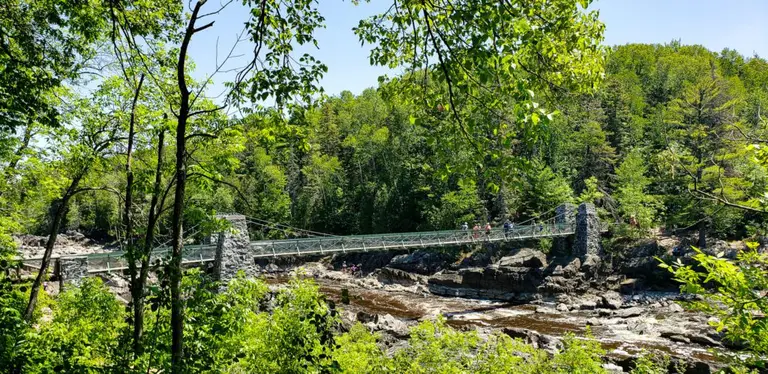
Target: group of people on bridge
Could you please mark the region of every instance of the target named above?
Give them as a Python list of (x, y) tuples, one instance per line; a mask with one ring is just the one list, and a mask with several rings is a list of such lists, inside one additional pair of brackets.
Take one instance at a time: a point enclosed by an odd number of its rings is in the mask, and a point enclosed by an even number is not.
[[(482, 231), (484, 231), (485, 235), (488, 236), (490, 235), (493, 228), (490, 222), (486, 222), (486, 223), (482, 228), (479, 223), (475, 223), (472, 229), (472, 234), (474, 238), (479, 238)], [(513, 230), (515, 226), (515, 223), (510, 221), (511, 220), (506, 220), (503, 224), (503, 231), (505, 236), (508, 236)], [(541, 224), (536, 225), (535, 221), (531, 224), (538, 233), (544, 230), (544, 226)], [(467, 222), (464, 222), (461, 226), (461, 230), (465, 232), (469, 235), (469, 226)]]

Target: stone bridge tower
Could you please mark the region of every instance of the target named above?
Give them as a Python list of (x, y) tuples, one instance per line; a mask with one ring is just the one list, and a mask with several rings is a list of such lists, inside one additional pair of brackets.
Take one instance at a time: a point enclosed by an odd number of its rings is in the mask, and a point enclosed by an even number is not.
[(601, 230), (601, 226), (595, 206), (590, 203), (583, 203), (578, 206), (567, 203), (556, 208), (555, 224), (572, 225), (575, 229), (575, 236), (556, 238), (553, 243), (552, 255), (558, 257), (565, 257), (570, 256), (579, 257), (584, 264), (595, 260), (599, 260), (602, 254), (602, 250), (600, 242)]
[(254, 252), (250, 247), (250, 241), (246, 219), (244, 215), (221, 215), (217, 218), (223, 218), (228, 220), (231, 225), (230, 229), (220, 233), (215, 240), (217, 246), (214, 265), (214, 278), (224, 284), (235, 278), (239, 270), (243, 270), (247, 278), (258, 276), (258, 267), (255, 261)]

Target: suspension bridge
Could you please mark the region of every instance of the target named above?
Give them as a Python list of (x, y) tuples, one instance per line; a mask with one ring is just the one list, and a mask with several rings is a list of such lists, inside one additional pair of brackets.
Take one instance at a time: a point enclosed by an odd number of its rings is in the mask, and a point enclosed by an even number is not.
[[(340, 236), (302, 229), (235, 214), (218, 216), (232, 222), (232, 228), (226, 232), (213, 237), (205, 243), (184, 245), (182, 252), (182, 264), (191, 266), (222, 261), (224, 241), (238, 240), (234, 261), (229, 261), (229, 267), (249, 267), (254, 260), (292, 256), (318, 256), (359, 252), (419, 249), (431, 249), (480, 243), (514, 241), (548, 238), (563, 238), (577, 235), (579, 220), (576, 207), (568, 204), (544, 213), (530, 220), (488, 230), (474, 228), (451, 230)], [(74, 256), (54, 256), (59, 273), (67, 271), (65, 262), (75, 261), (79, 268), (76, 272), (91, 274), (120, 272), (129, 268), (123, 250)], [(150, 263), (154, 264), (170, 257), (171, 249), (165, 242), (152, 250)], [(287, 236), (301, 235), (306, 237), (288, 239), (262, 240), (252, 239), (271, 230), (281, 231)], [(27, 258), (22, 260), (26, 267), (33, 268), (42, 258)], [(185, 231), (185, 237), (194, 237), (200, 232), (194, 227)], [(604, 227), (599, 227), (597, 232), (604, 231)]]

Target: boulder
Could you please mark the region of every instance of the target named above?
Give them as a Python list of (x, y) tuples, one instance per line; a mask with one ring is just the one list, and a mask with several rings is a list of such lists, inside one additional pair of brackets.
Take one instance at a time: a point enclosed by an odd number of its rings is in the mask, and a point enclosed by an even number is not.
[(684, 308), (680, 305), (676, 303), (672, 302), (674, 303), (670, 303), (667, 307), (667, 310), (671, 313), (682, 313), (684, 312)]
[(454, 262), (458, 259), (458, 251), (438, 251), (418, 250), (412, 253), (396, 256), (390, 261), (388, 266), (394, 268), (417, 274), (428, 275), (433, 274), (448, 267), (448, 265)]
[(410, 273), (402, 270), (389, 267), (383, 267), (375, 272), (378, 281), (384, 284), (400, 284), (409, 286), (416, 284), (421, 283), (423, 277), (416, 274)]
[(601, 306), (605, 308), (617, 310), (620, 309), (623, 304), (623, 300), (622, 296), (618, 293), (614, 291), (606, 291), (601, 297)]
[(400, 339), (406, 339), (409, 335), (409, 328), (407, 324), (401, 320), (389, 314), (385, 314), (381, 315), (376, 315), (374, 320), (365, 324), (372, 330), (385, 332)]
[(554, 350), (559, 348), (562, 344), (559, 339), (530, 330), (524, 328), (508, 327), (501, 331), (514, 339), (520, 339), (526, 343), (531, 345), (535, 348), (540, 349), (545, 349)]
[(682, 335), (672, 335), (668, 336), (668, 339), (672, 341), (681, 343), (690, 344), (690, 339)]
[(580, 271), (584, 273), (592, 276), (596, 275), (599, 269), (601, 264), (601, 260), (599, 256), (594, 254), (588, 254), (584, 256), (584, 260), (581, 264)]
[(557, 303), (556, 310), (559, 312), (564, 313), (569, 311), (569, 306), (564, 303), (559, 303), (558, 305)]
[(577, 275), (581, 266), (581, 260), (577, 257), (573, 259), (563, 268), (563, 275), (569, 277), (573, 277)]
[(542, 292), (554, 293), (558, 294), (563, 293), (569, 293), (582, 290), (588, 286), (588, 285), (579, 278), (567, 278), (563, 276), (553, 276), (555, 275), (546, 277), (538, 288)]
[(722, 343), (704, 334), (692, 333), (688, 333), (684, 335), (692, 342), (711, 347), (723, 347)]
[(580, 310), (592, 310), (596, 309), (597, 305), (596, 302), (592, 301), (585, 301), (581, 303), (579, 307)]
[(363, 323), (375, 322), (377, 318), (377, 316), (363, 311), (358, 311), (360, 312), (357, 312), (355, 317), (356, 321)]
[(620, 292), (624, 294), (633, 294), (642, 287), (642, 281), (638, 279), (634, 278), (630, 278), (628, 279), (624, 279), (620, 284)]
[(524, 248), (515, 253), (514, 255), (502, 257), (497, 263), (500, 267), (519, 267), (538, 268), (545, 267), (547, 263), (545, 254), (541, 252), (532, 249)]
[(639, 307), (633, 307), (629, 308), (616, 311), (612, 314), (616, 317), (623, 318), (628, 318), (635, 317), (639, 316), (643, 314), (643, 309)]

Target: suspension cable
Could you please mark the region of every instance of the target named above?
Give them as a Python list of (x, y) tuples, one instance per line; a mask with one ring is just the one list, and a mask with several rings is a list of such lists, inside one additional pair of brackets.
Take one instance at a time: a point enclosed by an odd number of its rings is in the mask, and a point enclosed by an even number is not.
[(332, 237), (336, 236), (336, 235), (305, 229), (303, 229), (287, 225), (268, 221), (252, 217), (246, 216), (246, 219), (252, 223), (263, 226), (270, 227), (268, 226), (283, 227), (295, 231), (308, 233), (319, 236), (327, 236)]
[(523, 225), (534, 220), (550, 213), (556, 210), (558, 208), (556, 207), (542, 213), (540, 213), (527, 220), (517, 223), (514, 224), (516, 225)]

